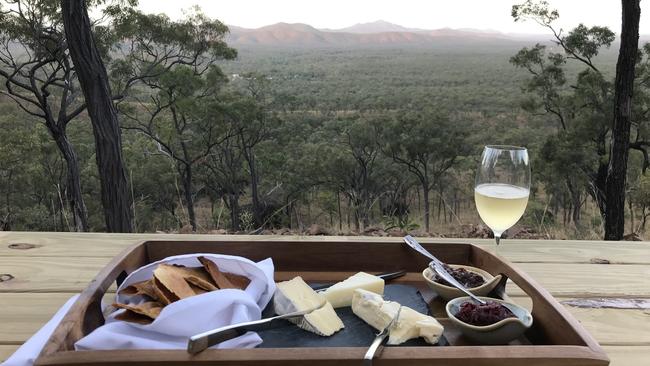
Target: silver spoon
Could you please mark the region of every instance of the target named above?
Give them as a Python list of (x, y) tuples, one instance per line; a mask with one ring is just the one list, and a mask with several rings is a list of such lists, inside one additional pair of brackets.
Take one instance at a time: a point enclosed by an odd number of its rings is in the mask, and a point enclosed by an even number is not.
[(481, 305), (485, 305), (487, 302), (479, 298), (469, 291), (452, 276), (444, 269), (444, 263), (438, 259), (432, 254), (419, 244), (411, 235), (408, 235), (403, 238), (406, 244), (421, 254), (432, 260), (429, 264), (429, 268), (453, 286), (466, 294), (473, 300)]

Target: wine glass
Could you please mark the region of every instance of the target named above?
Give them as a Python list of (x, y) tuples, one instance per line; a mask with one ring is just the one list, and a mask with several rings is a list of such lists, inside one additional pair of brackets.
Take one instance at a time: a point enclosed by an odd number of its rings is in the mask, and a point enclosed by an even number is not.
[(483, 222), (493, 231), (496, 242), (497, 250), (503, 232), (513, 226), (522, 216), (525, 210), (528, 200), (530, 188), (530, 169), (527, 149), (523, 147), (496, 145), (489, 145), (484, 148), (476, 176), (474, 193), (476, 207)]

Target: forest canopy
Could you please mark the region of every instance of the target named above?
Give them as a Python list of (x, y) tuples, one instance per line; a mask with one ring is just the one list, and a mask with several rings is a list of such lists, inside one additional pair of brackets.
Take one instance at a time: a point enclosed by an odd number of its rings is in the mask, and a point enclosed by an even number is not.
[[(475, 211), (473, 200), (474, 174), (483, 144), (526, 145), (532, 158), (533, 184), (527, 212), (513, 234), (560, 238), (600, 238), (603, 234), (602, 174), (606, 173), (611, 130), (617, 50), (614, 30), (580, 25), (559, 35), (552, 27), (547, 42), (509, 41), (498, 46), (482, 47), (470, 44), (369, 48), (272, 48), (248, 46), (235, 49), (226, 43), (228, 26), (193, 9), (181, 20), (138, 12), (135, 2), (87, 1), (96, 19), (92, 30), (106, 67), (121, 128), (122, 149), (135, 231), (266, 232), (354, 233), (419, 231), (433, 235), (487, 235)], [(86, 105), (67, 46), (58, 1), (5, 1), (0, 9), (0, 179), (0, 224), (3, 230), (105, 231), (93, 134)], [(638, 53), (630, 157), (627, 173), (626, 233), (643, 235), (650, 210), (648, 139), (650, 45), (644, 45)], [(520, 8), (514, 17), (531, 16), (531, 9)], [(554, 13), (544, 18), (552, 24)]]

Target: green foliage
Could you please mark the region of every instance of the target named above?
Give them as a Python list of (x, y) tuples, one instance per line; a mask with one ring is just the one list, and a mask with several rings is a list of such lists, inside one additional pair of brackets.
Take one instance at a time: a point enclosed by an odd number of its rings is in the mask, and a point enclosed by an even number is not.
[(522, 4), (514, 5), (512, 6), (511, 15), (514, 21), (519, 21), (532, 18), (544, 25), (548, 25), (559, 18), (559, 13), (556, 9), (550, 10), (548, 1), (538, 1), (528, 0)]
[(408, 216), (398, 217), (400, 216), (385, 216), (384, 219), (385, 220), (384, 225), (384, 231), (388, 231), (392, 229), (398, 229), (403, 232), (409, 232), (417, 229), (421, 226), (414, 221), (410, 220)]
[[(106, 22), (94, 26), (108, 65), (123, 128), (124, 154), (135, 203), (134, 208), (137, 231), (177, 230), (189, 223), (187, 205), (195, 207), (200, 231), (216, 227), (247, 231), (291, 226), (295, 231), (314, 223), (341, 226), (343, 231), (376, 224), (407, 231), (423, 226), (423, 185), (429, 193), (434, 231), (454, 214), (466, 222), (477, 221), (472, 202), (475, 169), (482, 145), (500, 143), (528, 146), (533, 160), (534, 190), (523, 224), (538, 228), (544, 215), (544, 225), (562, 225), (562, 211), (569, 212), (576, 205), (593, 205), (594, 184), (608, 152), (607, 139), (612, 112), (612, 76), (615, 53), (608, 49), (614, 38), (607, 28), (579, 26), (558, 38), (559, 50), (546, 44), (529, 45), (518, 41), (462, 49), (452, 44), (420, 48), (323, 49), (319, 50), (244, 48), (235, 51), (224, 42), (228, 27), (194, 10), (177, 22), (164, 15), (141, 14), (133, 7), (134, 1), (105, 1)], [(59, 196), (65, 185), (65, 166), (44, 128), (34, 126), (10, 99), (0, 99), (1, 152), (6, 158), (0, 165), (0, 219), (10, 211), (12, 229), (70, 230), (70, 216)], [(98, 230), (103, 226), (90, 128), (82, 112), (67, 129), (78, 154), (91, 229)], [(639, 82), (634, 95), (635, 130), (632, 137), (641, 152), (648, 135), (647, 117), (650, 45), (645, 47), (638, 68)], [(545, 3), (527, 2), (512, 8), (516, 20), (532, 19), (550, 28), (559, 15)], [(11, 19), (0, 23), (4, 36), (55, 55), (56, 37), (38, 44), (28, 40), (25, 30)], [(641, 182), (630, 187), (637, 211), (644, 203), (643, 160), (640, 153), (629, 162)], [(33, 2), (46, 17), (42, 24), (57, 24), (58, 1)], [(259, 208), (253, 204), (253, 184), (258, 189)], [(191, 185), (184, 184), (191, 170)]]

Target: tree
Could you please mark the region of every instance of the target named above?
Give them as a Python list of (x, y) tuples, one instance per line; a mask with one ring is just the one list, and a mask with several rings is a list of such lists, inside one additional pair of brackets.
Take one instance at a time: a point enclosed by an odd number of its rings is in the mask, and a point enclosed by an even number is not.
[[(513, 6), (512, 15), (516, 21), (531, 19), (550, 30), (555, 38), (554, 42), (562, 49), (564, 54), (551, 52), (546, 54), (546, 46), (538, 44), (530, 49), (524, 48), (511, 58), (510, 62), (517, 67), (527, 70), (532, 76), (523, 89), (531, 97), (524, 101), (523, 108), (532, 113), (542, 112), (554, 117), (559, 124), (558, 135), (564, 135), (563, 139), (578, 142), (576, 146), (565, 145), (572, 149), (583, 146), (599, 156), (594, 166), (592, 160), (580, 161), (578, 170), (588, 178), (588, 186), (579, 189), (586, 189), (600, 207), (601, 216), (605, 217), (605, 185), (607, 170), (607, 139), (611, 126), (606, 115), (611, 109), (611, 84), (606, 81), (601, 72), (593, 62), (601, 48), (610, 46), (614, 39), (614, 33), (603, 27), (588, 28), (581, 24), (566, 35), (562, 35), (562, 30), (557, 30), (552, 23), (560, 16), (556, 10), (550, 10), (546, 1), (536, 3), (530, 0), (522, 4)], [(576, 82), (570, 87), (567, 83), (564, 67), (568, 60), (572, 60), (588, 67), (580, 73)], [(578, 197), (575, 173), (566, 177), (566, 187), (573, 187), (573, 197)], [(558, 154), (573, 153), (567, 150)]]
[(616, 70), (614, 116), (611, 141), (611, 149), (606, 184), (606, 191), (607, 213), (605, 219), (605, 240), (621, 240), (624, 234), (625, 224), (625, 187), (627, 172), (627, 166), (630, 143), (630, 134), (632, 115), (632, 100), (635, 78), (635, 70), (637, 59), (639, 53), (638, 48), (640, 12), (640, 0), (622, 0), (622, 20), (621, 41)]
[(237, 131), (237, 123), (230, 119), (229, 114), (223, 115), (224, 121), (225, 138), (213, 147), (205, 158), (203, 164), (204, 170), (202, 182), (212, 192), (214, 196), (222, 200), (230, 212), (230, 223), (232, 231), (238, 231), (241, 229), (240, 224), (240, 217), (241, 213), (239, 200), (244, 193), (244, 189), (249, 182), (244, 171), (245, 153), (240, 144), (239, 137), (235, 131)]
[(99, 49), (92, 32), (91, 24), (88, 14), (87, 2), (83, 0), (62, 0), (61, 5), (67, 45), (83, 92), (87, 108), (92, 124), (95, 141), (96, 157), (101, 186), (101, 196), (104, 209), (107, 232), (132, 232), (132, 216), (131, 203), (122, 154), (121, 137), (117, 110), (114, 104), (108, 77)]
[(57, 2), (49, 0), (43, 1), (6, 0), (7, 9), (0, 4), (0, 76), (5, 80), (5, 90), (0, 90), (0, 94), (8, 96), (26, 113), (42, 123), (48, 130), (66, 164), (66, 177), (63, 195), (70, 209), (74, 229), (78, 231), (88, 231), (88, 215), (82, 192), (79, 161), (76, 151), (68, 136), (67, 130), (69, 123), (85, 110), (86, 104), (79, 97), (77, 74), (69, 53)]
[[(647, 120), (647, 109), (632, 109), (631, 99), (626, 99), (629, 104), (624, 112), (638, 123), (618, 125), (618, 131), (614, 132), (612, 123), (617, 105), (614, 101), (622, 95), (632, 98), (631, 90), (633, 81), (628, 83), (630, 55), (637, 55), (635, 42), (633, 52), (626, 48), (619, 56), (624, 58), (626, 77), (625, 87), (631, 88), (621, 92), (619, 82), (613, 83), (607, 80), (593, 60), (602, 48), (609, 47), (616, 37), (607, 27), (587, 27), (581, 24), (565, 35), (552, 24), (560, 16), (556, 10), (550, 10), (547, 1), (534, 2), (529, 0), (522, 4), (513, 6), (512, 15), (515, 20), (532, 19), (552, 32), (556, 44), (563, 50), (563, 54), (555, 53), (546, 54), (546, 47), (538, 44), (532, 49), (524, 48), (510, 60), (515, 66), (528, 70), (532, 76), (523, 90), (532, 97), (525, 101), (524, 108), (534, 113), (540, 110), (555, 117), (559, 124), (558, 135), (562, 135), (561, 140), (573, 142), (565, 145), (571, 149), (586, 148), (584, 156), (594, 156), (575, 163), (577, 170), (586, 176), (587, 190), (597, 203), (602, 217), (611, 222), (610, 233), (615, 226), (618, 230), (614, 236), (605, 235), (610, 238), (622, 238), (624, 220), (625, 172), (621, 170), (630, 148), (644, 153), (644, 170), (649, 164), (647, 149), (650, 145), (644, 133)], [(578, 76), (573, 85), (567, 85), (564, 69), (567, 60), (572, 60), (587, 67)], [(566, 177), (566, 187), (574, 191), (574, 208), (578, 206), (580, 194), (576, 194), (577, 181), (574, 175), (559, 175)], [(635, 139), (630, 143), (630, 125), (636, 129)], [(574, 154), (570, 150), (558, 154)], [(646, 72), (644, 68), (636, 77)], [(611, 223), (614, 219), (618, 220), (616, 225)], [(620, 71), (617, 67), (617, 81)], [(636, 61), (632, 60), (633, 70)], [(614, 155), (614, 146), (618, 151)]]
[(248, 167), (250, 182), (253, 213), (256, 225), (262, 225), (266, 215), (266, 203), (261, 200), (259, 191), (260, 177), (259, 165), (257, 160), (256, 147), (270, 138), (272, 132), (277, 124), (277, 120), (274, 116), (270, 116), (268, 111), (270, 102), (269, 89), (270, 83), (266, 76), (258, 73), (244, 73), (241, 77), (244, 83), (243, 87), (244, 91), (237, 100), (237, 107), (229, 109), (233, 120), (238, 121), (238, 126), (235, 130)]
[(181, 180), (185, 204), (193, 231), (197, 229), (196, 217), (194, 208), (195, 196), (194, 184), (196, 167), (203, 162), (205, 158), (211, 154), (216, 146), (229, 137), (219, 122), (220, 117), (215, 113), (211, 103), (226, 80), (220, 70), (215, 66), (197, 72), (192, 67), (181, 65), (154, 78), (149, 78), (145, 81), (148, 86), (158, 92), (151, 96), (151, 101), (138, 103), (121, 109), (128, 121), (122, 128), (143, 133), (157, 143), (160, 151), (168, 156), (175, 164), (176, 171)]
[(384, 137), (386, 149), (385, 153), (397, 163), (407, 168), (418, 180), (423, 193), (425, 231), (430, 232), (430, 203), (429, 194), (444, 173), (452, 167), (459, 155), (463, 155), (469, 152), (470, 146), (466, 142), (468, 135), (468, 130), (458, 123), (450, 121), (448, 117), (440, 115), (428, 110), (401, 113), (393, 122)]
[(176, 23), (163, 15), (145, 15), (133, 10), (119, 13), (125, 15), (116, 21), (116, 34), (130, 45), (126, 57), (113, 65), (112, 75), (118, 88), (127, 91), (140, 83), (155, 92), (151, 94), (134, 92), (130, 95), (120, 95), (120, 110), (129, 121), (122, 128), (143, 133), (160, 146), (160, 150), (175, 161), (177, 173), (181, 179), (185, 204), (193, 231), (198, 229), (194, 207), (194, 188), (195, 168), (211, 153), (211, 149), (225, 138), (217, 126), (216, 119), (222, 117), (209, 115), (216, 109), (207, 107), (213, 104), (218, 92), (227, 80), (216, 64), (219, 60), (235, 58), (237, 51), (228, 47), (223, 40), (228, 28), (217, 20), (210, 20), (197, 10)]
[(355, 118), (336, 120), (329, 123), (327, 127), (332, 134), (336, 145), (330, 147), (331, 151), (328, 155), (327, 170), (330, 174), (331, 184), (337, 186), (337, 190), (346, 195), (354, 211), (354, 219), (355, 229), (359, 231), (361, 223), (365, 229), (370, 225), (370, 214), (372, 208), (382, 193), (380, 176), (381, 172), (381, 165), (377, 163), (381, 158), (381, 152), (380, 139), (382, 122), (381, 118), (375, 118), (364, 116), (357, 116)]

